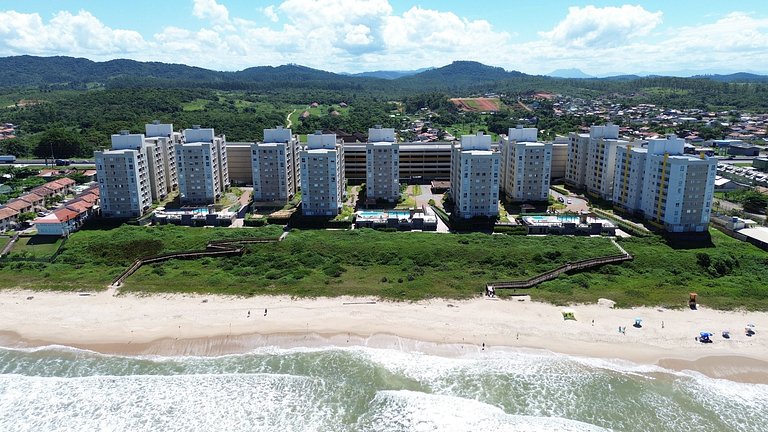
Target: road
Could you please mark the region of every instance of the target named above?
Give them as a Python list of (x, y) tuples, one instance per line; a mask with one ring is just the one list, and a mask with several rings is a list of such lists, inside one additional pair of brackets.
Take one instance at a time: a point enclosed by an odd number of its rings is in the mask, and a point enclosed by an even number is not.
[(296, 112), (296, 109), (294, 109), (287, 115), (286, 120), (286, 128), (291, 128), (292, 124), (292, 121), (290, 117)]
[(766, 216), (748, 212), (744, 211), (742, 205), (740, 204), (720, 199), (713, 199), (713, 207), (722, 211), (743, 211), (745, 215), (749, 218), (758, 222), (763, 221), (766, 217)]
[[(573, 196), (573, 195), (566, 196), (552, 189), (548, 192), (557, 200), (558, 198), (562, 197), (568, 211), (574, 212), (578, 213), (582, 211), (589, 211), (589, 206), (587, 200)], [(566, 203), (570, 198), (571, 204)]]

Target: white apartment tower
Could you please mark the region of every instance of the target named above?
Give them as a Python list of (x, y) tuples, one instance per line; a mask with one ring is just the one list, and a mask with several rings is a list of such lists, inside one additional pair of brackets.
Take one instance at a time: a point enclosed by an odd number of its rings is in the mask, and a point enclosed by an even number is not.
[(397, 202), (400, 196), (399, 183), (399, 145), (396, 138), (394, 128), (382, 128), (378, 125), (374, 128), (370, 128), (368, 132), (368, 141), (366, 145), (366, 201), (374, 204), (378, 199), (393, 203)]
[(163, 199), (167, 196), (167, 186), (161, 146), (155, 141), (151, 140), (147, 140), (143, 134), (131, 134), (127, 131), (122, 131), (118, 134), (111, 135), (112, 150), (135, 150), (145, 154), (145, 158), (151, 198), (154, 201), (159, 201)]
[(309, 216), (334, 216), (338, 214), (343, 204), (345, 183), (344, 176), (344, 155), (343, 146), (337, 142), (335, 134), (323, 134), (318, 132), (307, 136), (307, 147), (300, 152), (300, 162), (302, 201), (302, 214)]
[(701, 232), (706, 231), (710, 219), (717, 159), (702, 156), (684, 155), (684, 141), (673, 134), (663, 139), (655, 139), (649, 140), (647, 149), (636, 149), (630, 148), (620, 151), (617, 162), (617, 177), (615, 181), (614, 200), (619, 207), (626, 211), (640, 214), (647, 220), (671, 232)]
[(590, 134), (570, 134), (569, 158), (566, 173), (566, 183), (579, 188), (584, 188), (590, 194), (609, 200), (613, 198), (613, 190), (617, 148), (625, 146), (630, 142), (619, 139), (619, 127), (610, 123), (603, 126), (590, 126)]
[(298, 168), (298, 162), (300, 147), (298, 139), (292, 135), (291, 129), (285, 129), (281, 126), (274, 129), (264, 129), (264, 142), (251, 144), (251, 157), (253, 185), (253, 201), (265, 201), (286, 202), (293, 198), (296, 193), (300, 183), (300, 174)]
[(98, 178), (100, 197), (100, 204), (102, 215), (107, 218), (119, 218), (140, 217), (151, 207), (152, 199), (147, 164), (147, 155), (143, 150), (119, 150), (95, 151), (94, 155)]
[(553, 143), (544, 143), (538, 142), (538, 129), (518, 127), (509, 129), (507, 137), (503, 137), (500, 144), (501, 164), (501, 188), (511, 201), (547, 201), (548, 197), (551, 178), (551, 171), (553, 156)]
[(226, 141), (224, 136), (215, 136), (213, 128), (194, 127), (183, 131), (184, 143), (175, 145), (175, 151), (180, 197), (180, 203), (185, 204), (212, 204), (219, 199), (229, 186), (229, 181), (226, 151)]
[(169, 192), (177, 189), (178, 183), (174, 145), (182, 143), (182, 135), (178, 132), (173, 132), (173, 124), (163, 124), (156, 120), (152, 123), (145, 125), (145, 139), (147, 142), (157, 146), (160, 150), (163, 164), (166, 189)]
[(466, 135), (461, 137), (461, 142), (453, 147), (451, 157), (451, 195), (454, 202), (454, 213), (461, 218), (471, 218), (477, 216), (494, 217), (498, 215), (498, 199), (500, 175), (500, 157), (499, 153), (491, 149), (491, 136), (478, 132), (477, 135)]

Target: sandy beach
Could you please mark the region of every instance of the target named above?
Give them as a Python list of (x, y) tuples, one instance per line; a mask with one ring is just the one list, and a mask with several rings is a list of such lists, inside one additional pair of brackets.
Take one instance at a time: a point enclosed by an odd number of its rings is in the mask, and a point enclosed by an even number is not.
[[(412, 303), (383, 302), (370, 298), (343, 298), (293, 299), (286, 297), (244, 297), (158, 295), (154, 296), (112, 295), (108, 292), (86, 294), (18, 291), (0, 292), (0, 345), (10, 347), (65, 345), (111, 354), (147, 355), (216, 355), (245, 352), (258, 347), (337, 346), (361, 345), (424, 352), (448, 356), (485, 350), (512, 349), (536, 349), (571, 355), (625, 360), (679, 370), (695, 370), (713, 377), (756, 383), (768, 383), (768, 349), (761, 332), (768, 324), (768, 312), (722, 312), (705, 308), (673, 310), (656, 308), (615, 309), (599, 305), (573, 305), (576, 321), (562, 320), (562, 307), (529, 301), (477, 299), (461, 301), (435, 300)], [(694, 339), (702, 330), (714, 333), (714, 343), (704, 345)], [(755, 324), (757, 332), (752, 338), (745, 335), (744, 328), (747, 323)], [(723, 329), (731, 330), (731, 339), (720, 337)], [(642, 318), (642, 328), (633, 327), (635, 317)]]

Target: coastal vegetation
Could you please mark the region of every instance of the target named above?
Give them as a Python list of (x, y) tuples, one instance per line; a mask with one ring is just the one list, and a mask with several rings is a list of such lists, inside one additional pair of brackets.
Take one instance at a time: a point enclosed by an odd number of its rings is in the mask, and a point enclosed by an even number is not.
[[(480, 295), (487, 281), (525, 279), (571, 261), (616, 254), (618, 250), (605, 238), (569, 237), (535, 237), (477, 234), (393, 233), (363, 229), (350, 231), (294, 230), (280, 243), (247, 245), (247, 252), (241, 257), (176, 260), (145, 266), (127, 280), (121, 290), (138, 293), (205, 293), (248, 296), (264, 294), (309, 297), (346, 295), (371, 296), (387, 300), (411, 301), (432, 298), (470, 298)], [(710, 244), (677, 245), (657, 236), (620, 240), (621, 245), (635, 257), (634, 261), (601, 267), (591, 271), (566, 275), (515, 294), (529, 294), (533, 299), (559, 304), (596, 302), (598, 298), (610, 298), (623, 307), (642, 305), (685, 306), (689, 292), (697, 292), (702, 303), (710, 307), (725, 309), (768, 309), (768, 275), (763, 271), (768, 265), (768, 255), (753, 246), (712, 231)], [(87, 229), (73, 234), (53, 262), (0, 260), (0, 288), (50, 289), (75, 291), (103, 289), (137, 258), (172, 252), (203, 249), (208, 241), (243, 238), (275, 238), (281, 234), (281, 226), (268, 225), (249, 229), (199, 229), (173, 226), (151, 227), (123, 226), (109, 230)], [(513, 293), (500, 290), (498, 294), (503, 298)]]

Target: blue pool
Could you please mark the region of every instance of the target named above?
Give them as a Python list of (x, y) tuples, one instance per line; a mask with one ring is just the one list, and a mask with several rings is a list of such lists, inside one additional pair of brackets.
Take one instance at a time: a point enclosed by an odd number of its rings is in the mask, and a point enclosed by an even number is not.
[(368, 218), (381, 218), (386, 217), (409, 218), (410, 216), (410, 211), (359, 211), (357, 213), (359, 217)]

